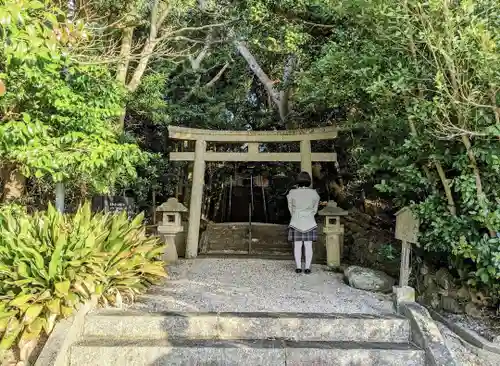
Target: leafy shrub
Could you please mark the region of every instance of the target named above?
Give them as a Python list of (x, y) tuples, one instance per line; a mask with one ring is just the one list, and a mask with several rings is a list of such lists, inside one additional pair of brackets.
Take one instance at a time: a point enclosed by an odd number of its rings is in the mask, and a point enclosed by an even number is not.
[(319, 105), (332, 109), (341, 106), (348, 109), (346, 125), (355, 127), (351, 135), (353, 160), (363, 168), (356, 174), (367, 186), (373, 182), (383, 197), (391, 198), (397, 208), (415, 203), (415, 210), (421, 221), (419, 244), (429, 253), (436, 253), (439, 259), (443, 258), (470, 286), (486, 287), (490, 296), (500, 299), (500, 247), (496, 233), (500, 231), (500, 115), (499, 105), (500, 54), (496, 45), (500, 44), (499, 20), (500, 6), (499, 1), (433, 1), (424, 3), (417, 1), (363, 1), (357, 2), (339, 2), (335, 29), (329, 40), (308, 67), (297, 79), (297, 99), (306, 101), (311, 112)]
[(79, 181), (100, 192), (108, 191), (113, 184), (133, 181), (136, 176), (136, 165), (147, 162), (149, 155), (142, 152), (134, 142), (125, 143), (116, 130), (117, 121), (122, 114), (125, 101), (125, 90), (115, 79), (113, 71), (104, 65), (87, 65), (75, 62), (75, 44), (83, 46), (91, 36), (81, 20), (73, 22), (65, 18), (63, 11), (54, 6), (54, 2), (6, 0), (0, 3), (0, 17), (2, 21), (0, 28), (0, 77), (8, 87), (6, 93), (0, 100), (1, 121), (0, 126), (0, 158), (5, 166), (18, 171), (26, 178), (45, 179), (52, 182)]
[(490, 291), (490, 295), (497, 300), (500, 298), (500, 237), (490, 237), (486, 235), (475, 241), (468, 241), (463, 235), (453, 251), (453, 255), (469, 260), (475, 265), (471, 268), (465, 267), (468, 271), (468, 283), (475, 287), (486, 285)]
[[(453, 216), (447, 209), (445, 200), (437, 195), (431, 195), (424, 201), (414, 205), (414, 209), (421, 221), (419, 242), (428, 251), (446, 253), (449, 263), (458, 273), (463, 281), (475, 288), (486, 288), (494, 301), (500, 300), (500, 237), (490, 237), (488, 227), (492, 226), (496, 230), (500, 216), (497, 209), (485, 212), (477, 201), (469, 199), (471, 210)], [(459, 202), (467, 201), (463, 198)]]
[(165, 275), (163, 264), (159, 257), (164, 248), (156, 239), (146, 237), (141, 215), (129, 222), (125, 214), (115, 215), (93, 214), (88, 203), (78, 209), (75, 215), (63, 215), (50, 206), (47, 211), (29, 215), (18, 207), (9, 206), (0, 210), (0, 353), (17, 344), (22, 349), (22, 344), (38, 337), (41, 332), (50, 333), (57, 319), (71, 315), (76, 308), (94, 295), (98, 295), (102, 304), (117, 304), (129, 300)]

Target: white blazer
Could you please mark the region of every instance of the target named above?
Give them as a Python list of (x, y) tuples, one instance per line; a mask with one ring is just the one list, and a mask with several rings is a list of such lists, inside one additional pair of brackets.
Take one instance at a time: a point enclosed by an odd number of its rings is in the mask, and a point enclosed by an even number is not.
[(317, 225), (314, 217), (317, 212), (320, 198), (315, 189), (305, 188), (300, 188), (292, 189), (287, 196), (288, 206), (291, 216), (291, 220), (289, 226), (302, 232), (306, 232), (316, 227)]

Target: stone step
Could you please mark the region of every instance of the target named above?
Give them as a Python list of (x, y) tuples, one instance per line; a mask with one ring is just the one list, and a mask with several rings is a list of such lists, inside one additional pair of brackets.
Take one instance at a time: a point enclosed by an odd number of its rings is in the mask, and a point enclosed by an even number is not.
[(73, 345), (70, 354), (69, 366), (113, 366), (117, 365), (132, 366), (208, 365), (227, 366), (260, 366), (301, 365), (350, 366), (354, 365), (371, 366), (381, 365), (388, 366), (425, 366), (424, 352), (408, 344), (339, 342), (300, 342), (277, 340), (192, 340), (188, 339), (164, 340), (118, 340), (107, 337), (97, 337), (88, 339)]
[[(266, 249), (273, 250), (286, 250), (293, 251), (293, 246), (288, 242), (279, 243), (279, 242), (268, 243), (252, 242), (251, 248), (262, 249), (262, 250)], [(209, 249), (212, 250), (230, 249), (237, 250), (248, 250), (248, 240), (245, 243), (237, 245), (228, 245), (224, 242), (214, 243), (210, 245)]]
[[(252, 252), (265, 253), (271, 253), (276, 252), (293, 254), (293, 248), (289, 245), (284, 245), (280, 246), (280, 245), (273, 244), (272, 246), (254, 245), (250, 248)], [(225, 245), (224, 243), (220, 243), (217, 245), (210, 245), (207, 249), (206, 253), (231, 251), (236, 252), (248, 252), (248, 244), (244, 245), (233, 246)]]
[(126, 311), (106, 310), (87, 316), (84, 328), (84, 336), (113, 337), (123, 339), (169, 339), (173, 338), (200, 339), (286, 339), (298, 341), (338, 341), (408, 343), (410, 338), (410, 326), (407, 319), (393, 315), (382, 316), (361, 314), (280, 313), (250, 313), (180, 312), (148, 313), (140, 311)]
[(216, 248), (208, 250), (205, 254), (202, 254), (202, 256), (212, 256), (216, 255), (223, 256), (221, 255), (233, 256), (237, 256), (244, 255), (248, 258), (254, 255), (254, 258), (265, 259), (273, 259), (276, 257), (285, 257), (288, 259), (293, 259), (293, 255), (291, 250), (287, 250), (278, 248), (268, 248), (270, 249), (252, 248), (250, 253), (246, 250), (218, 249)]
[[(277, 260), (287, 260), (292, 262), (294, 259), (293, 252), (290, 250), (286, 251), (276, 251), (274, 252), (262, 251), (258, 250), (252, 250), (252, 253), (248, 254), (248, 251), (234, 251), (230, 250), (212, 251), (211, 250), (205, 253), (198, 256), (198, 258), (229, 258), (254, 259)], [(318, 256), (313, 252), (313, 258), (312, 263), (324, 265), (326, 262), (325, 258)]]

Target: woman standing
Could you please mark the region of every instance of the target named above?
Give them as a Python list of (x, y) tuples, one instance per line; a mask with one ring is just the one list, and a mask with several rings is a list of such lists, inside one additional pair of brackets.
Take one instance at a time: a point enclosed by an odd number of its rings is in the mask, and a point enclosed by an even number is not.
[(302, 246), (305, 246), (305, 273), (311, 273), (311, 268), (312, 256), (313, 252), (312, 247), (312, 242), (317, 240), (317, 225), (315, 219), (315, 214), (317, 213), (320, 198), (316, 190), (310, 188), (312, 180), (310, 174), (306, 172), (302, 172), (298, 175), (296, 184), (299, 187), (291, 190), (287, 196), (288, 206), (291, 216), (291, 220), (289, 225), (288, 240), (294, 242), (294, 256), (296, 264), (296, 273), (302, 273)]

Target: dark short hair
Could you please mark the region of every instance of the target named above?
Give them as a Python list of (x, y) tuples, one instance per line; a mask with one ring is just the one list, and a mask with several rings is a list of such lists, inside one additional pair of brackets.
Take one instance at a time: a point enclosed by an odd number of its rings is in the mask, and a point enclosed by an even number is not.
[(303, 171), (298, 174), (296, 182), (297, 186), (302, 187), (310, 187), (312, 182), (312, 181), (311, 177), (309, 173), (305, 171)]

